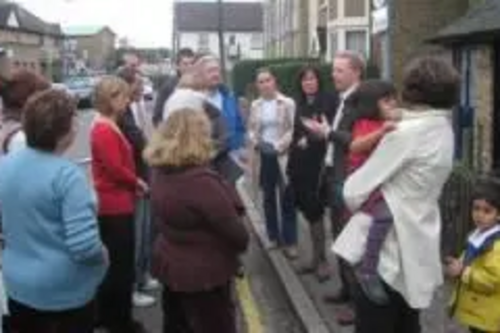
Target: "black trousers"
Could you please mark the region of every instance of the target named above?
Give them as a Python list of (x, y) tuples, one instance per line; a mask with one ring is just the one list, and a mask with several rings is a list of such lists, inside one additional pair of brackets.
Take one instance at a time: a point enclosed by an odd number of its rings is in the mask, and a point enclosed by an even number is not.
[(215, 288), (211, 290), (191, 293), (175, 292), (169, 290), (168, 286), (164, 285), (162, 301), (163, 315), (163, 333), (237, 333), (236, 325), (235, 306), (233, 301), (231, 285), (228, 283), (227, 285)]
[(411, 308), (400, 294), (386, 286), (386, 290), (389, 297), (389, 304), (382, 306), (372, 303), (364, 294), (361, 290), (357, 289), (354, 297), (355, 301), (356, 320), (355, 325), (355, 333), (421, 333), (420, 314), (418, 310)]
[(109, 253), (110, 265), (106, 276), (98, 291), (97, 298), (97, 315), (98, 319), (97, 324), (105, 328), (111, 333), (124, 333), (133, 332), (132, 297), (134, 280), (135, 258), (134, 253), (135, 251), (134, 214), (128, 214), (126, 215), (104, 216), (99, 216), (99, 225), (101, 238)]
[[(341, 233), (345, 225), (349, 221), (346, 221), (346, 210), (342, 196), (339, 189), (341, 186), (335, 181), (333, 173), (334, 169), (330, 167), (326, 169), (326, 183), (328, 186), (327, 195), (329, 204), (330, 212), (331, 230), (334, 241)], [(341, 290), (340, 292), (343, 299), (352, 300), (356, 287), (356, 281), (352, 267), (346, 261), (339, 257), (337, 257), (337, 261), (340, 279), (341, 279)]]
[(80, 308), (62, 311), (44, 311), (35, 309), (10, 299), (9, 298), (8, 305), (10, 315), (7, 330), (13, 333), (92, 333), (94, 328), (94, 303), (92, 302)]

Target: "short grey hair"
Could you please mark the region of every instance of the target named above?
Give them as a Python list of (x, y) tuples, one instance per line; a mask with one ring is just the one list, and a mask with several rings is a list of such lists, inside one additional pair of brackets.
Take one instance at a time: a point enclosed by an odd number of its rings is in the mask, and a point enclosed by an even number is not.
[(337, 51), (335, 54), (334, 59), (336, 58), (347, 59), (353, 69), (359, 71), (361, 77), (363, 77), (365, 73), (367, 67), (365, 57), (360, 53), (355, 51), (349, 50), (340, 50), (342, 51)]

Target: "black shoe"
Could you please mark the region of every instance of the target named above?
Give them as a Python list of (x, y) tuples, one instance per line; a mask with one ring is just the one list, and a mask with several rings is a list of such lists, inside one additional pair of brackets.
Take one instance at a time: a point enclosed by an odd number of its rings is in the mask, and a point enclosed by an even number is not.
[(383, 282), (377, 274), (372, 275), (370, 274), (356, 274), (357, 276), (358, 282), (363, 292), (368, 299), (372, 302), (378, 305), (387, 305), (389, 302), (389, 297), (384, 286)]
[(323, 297), (324, 302), (337, 305), (342, 304), (346, 304), (351, 302), (351, 298), (347, 292), (343, 288), (340, 292), (332, 294), (328, 294)]

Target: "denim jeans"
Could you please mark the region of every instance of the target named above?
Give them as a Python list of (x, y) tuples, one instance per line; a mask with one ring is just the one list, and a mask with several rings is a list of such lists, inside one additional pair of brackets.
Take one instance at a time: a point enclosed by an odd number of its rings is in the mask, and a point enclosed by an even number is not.
[(139, 289), (145, 282), (145, 278), (148, 276), (150, 269), (151, 257), (152, 253), (153, 233), (151, 219), (150, 200), (147, 198), (141, 198), (136, 202), (135, 221), (135, 245), (136, 243), (135, 270), (136, 284)]
[(290, 186), (286, 186), (279, 166), (278, 159), (276, 155), (261, 154), (260, 184), (263, 192), (263, 204), (267, 233), (270, 241), (275, 242), (281, 245), (289, 246), (297, 244), (297, 224), (295, 208), (293, 200), (293, 191)]

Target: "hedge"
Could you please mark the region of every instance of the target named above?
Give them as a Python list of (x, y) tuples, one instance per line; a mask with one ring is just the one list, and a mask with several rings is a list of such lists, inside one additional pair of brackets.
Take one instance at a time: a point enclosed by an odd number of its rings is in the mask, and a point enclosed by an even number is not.
[[(295, 62), (293, 63), (289, 63), (273, 65), (269, 67), (276, 76), (281, 92), (289, 96), (298, 96), (300, 88), (298, 82), (298, 74), (306, 62), (299, 63)], [(321, 63), (315, 62), (321, 73), (322, 80), (327, 90), (333, 91), (335, 88), (332, 81), (332, 65), (329, 63)], [(368, 65), (366, 77), (369, 78), (378, 78), (380, 74), (376, 66)]]
[(265, 67), (270, 67), (277, 64), (296, 63), (314, 62), (318, 59), (308, 58), (270, 58), (272, 59), (245, 60), (238, 62), (232, 69), (231, 81), (233, 90), (237, 96), (245, 96), (251, 94), (251, 90), (253, 89), (253, 84), (255, 80), (255, 75), (258, 69)]

